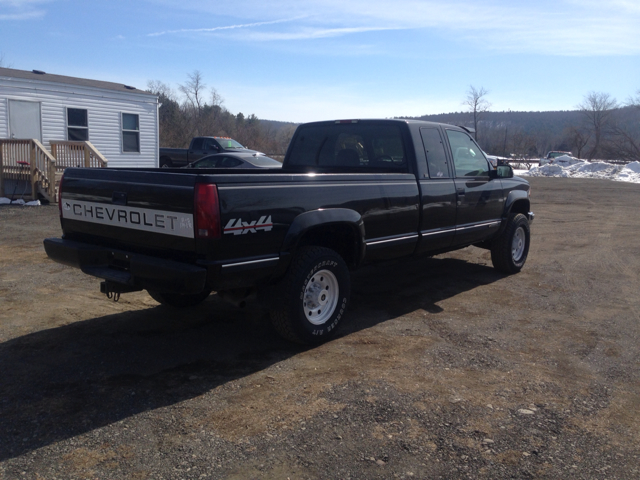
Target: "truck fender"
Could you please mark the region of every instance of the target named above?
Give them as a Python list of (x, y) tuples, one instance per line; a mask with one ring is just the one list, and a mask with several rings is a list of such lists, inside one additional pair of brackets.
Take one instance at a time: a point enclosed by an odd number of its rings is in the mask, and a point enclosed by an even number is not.
[(354, 210), (341, 208), (330, 208), (309, 211), (301, 214), (296, 217), (290, 226), (283, 242), (280, 255), (281, 261), (277, 269), (277, 273), (284, 273), (288, 267), (293, 253), (296, 251), (300, 241), (308, 231), (316, 227), (340, 224), (346, 224), (353, 228), (356, 238), (357, 243), (356, 247), (356, 254), (354, 260), (354, 266), (359, 264), (364, 257), (366, 245), (364, 240), (365, 234), (364, 223), (360, 214)]
[(528, 196), (528, 192), (524, 190), (511, 190), (508, 195), (505, 204), (504, 217), (506, 218), (512, 211), (514, 206), (517, 202), (524, 201), (526, 207), (521, 213), (525, 214), (529, 211), (529, 207), (530, 201)]

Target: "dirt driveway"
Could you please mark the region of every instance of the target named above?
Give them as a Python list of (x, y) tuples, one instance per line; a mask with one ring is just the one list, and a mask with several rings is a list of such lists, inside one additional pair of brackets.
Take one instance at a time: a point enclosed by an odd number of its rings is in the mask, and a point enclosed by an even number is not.
[(42, 247), (43, 237), (60, 235), (56, 207), (0, 207), (0, 479), (28, 479), (373, 478), (574, 478), (621, 479), (640, 478), (640, 185), (594, 180), (535, 178), (531, 180), (535, 218), (529, 260), (522, 273), (508, 278), (492, 270), (488, 252), (473, 248), (438, 257), (364, 269), (355, 274), (351, 309), (339, 339), (315, 348), (296, 347), (280, 339), (270, 328), (265, 313), (253, 304), (241, 311), (213, 296), (196, 309), (178, 312), (164, 309), (144, 293), (127, 294), (116, 304), (98, 293), (99, 281), (47, 260)]

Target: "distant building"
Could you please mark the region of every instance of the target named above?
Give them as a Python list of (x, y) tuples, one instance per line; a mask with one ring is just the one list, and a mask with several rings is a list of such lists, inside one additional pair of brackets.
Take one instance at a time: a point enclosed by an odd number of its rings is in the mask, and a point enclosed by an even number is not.
[(0, 67), (0, 139), (36, 139), (49, 149), (51, 141), (89, 141), (108, 161), (108, 167), (158, 167), (159, 145), (158, 96), (123, 84), (50, 74), (36, 70), (26, 71)]

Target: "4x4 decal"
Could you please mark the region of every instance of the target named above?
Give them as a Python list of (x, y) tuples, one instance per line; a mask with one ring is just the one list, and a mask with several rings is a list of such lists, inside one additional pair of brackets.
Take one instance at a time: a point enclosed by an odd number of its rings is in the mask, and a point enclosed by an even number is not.
[(224, 234), (230, 234), (239, 235), (249, 233), (257, 233), (258, 230), (265, 231), (270, 231), (273, 227), (271, 216), (261, 216), (258, 221), (244, 222), (241, 218), (228, 220), (229, 221), (224, 228)]

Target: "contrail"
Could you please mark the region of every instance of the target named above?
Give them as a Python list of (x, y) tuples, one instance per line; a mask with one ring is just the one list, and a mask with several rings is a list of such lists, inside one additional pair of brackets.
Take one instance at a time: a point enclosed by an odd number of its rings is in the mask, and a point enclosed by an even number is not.
[(167, 34), (185, 33), (204, 32), (210, 32), (222, 30), (227, 30), (241, 28), (247, 28), (259, 26), (288, 22), (296, 20), (301, 18), (305, 18), (305, 16), (295, 17), (295, 18), (275, 20), (273, 21), (261, 22), (246, 24), (242, 24), (226, 26), (215, 27), (209, 28), (187, 29), (171, 30), (161, 32), (151, 33), (147, 35), (151, 37), (155, 36), (159, 36)]

